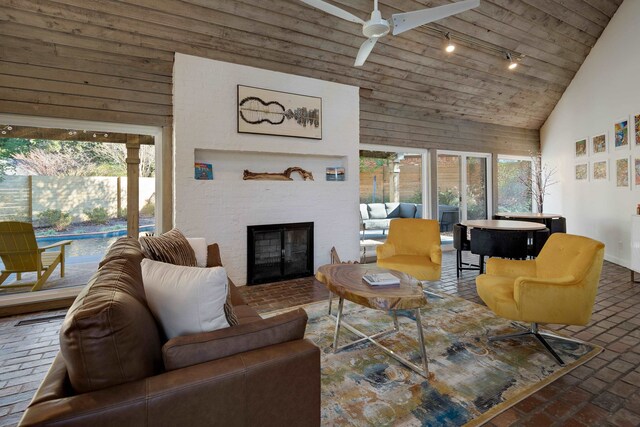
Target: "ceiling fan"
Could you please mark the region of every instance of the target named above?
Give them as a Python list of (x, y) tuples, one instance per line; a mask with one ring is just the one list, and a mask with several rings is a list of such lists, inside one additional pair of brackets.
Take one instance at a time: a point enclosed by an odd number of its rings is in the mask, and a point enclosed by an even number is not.
[[(349, 12), (339, 8), (322, 0), (299, 0), (304, 3), (340, 18), (363, 25), (363, 33), (368, 39), (361, 45), (355, 61), (355, 66), (362, 66), (371, 52), (377, 41), (391, 31), (391, 26), (387, 20), (383, 19), (378, 8), (378, 0), (374, 0), (374, 9), (369, 20), (365, 21)], [(479, 6), (481, 0), (465, 0), (441, 6), (409, 12), (392, 14), (393, 29), (392, 34), (396, 35), (425, 24), (451, 16)]]

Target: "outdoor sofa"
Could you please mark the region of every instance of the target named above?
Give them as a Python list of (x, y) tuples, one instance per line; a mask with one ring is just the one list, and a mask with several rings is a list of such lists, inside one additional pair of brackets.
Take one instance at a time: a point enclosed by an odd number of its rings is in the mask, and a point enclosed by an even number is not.
[[(360, 203), (361, 232), (369, 230), (382, 230), (383, 234), (389, 229), (390, 220), (397, 218), (422, 218), (422, 204), (406, 203)], [(438, 220), (440, 224), (440, 231), (451, 231), (454, 224), (459, 223), (458, 206), (443, 205), (439, 205), (438, 208), (439, 215)]]

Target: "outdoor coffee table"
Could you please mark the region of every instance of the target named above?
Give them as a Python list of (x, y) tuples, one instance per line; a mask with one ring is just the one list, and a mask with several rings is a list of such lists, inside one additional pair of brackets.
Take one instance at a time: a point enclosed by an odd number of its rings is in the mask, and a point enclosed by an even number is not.
[[(372, 265), (354, 264), (331, 264), (321, 266), (316, 274), (316, 278), (326, 286), (330, 292), (329, 307), (329, 315), (334, 316), (331, 312), (332, 294), (338, 295), (339, 301), (333, 344), (334, 353), (365, 341), (372, 343), (389, 355), (424, 377), (428, 379), (428, 361), (425, 348), (420, 312), (420, 308), (425, 306), (427, 302), (420, 281), (404, 273), (398, 271), (383, 269)], [(405, 359), (376, 340), (388, 334), (399, 331), (399, 324), (397, 318), (397, 310), (414, 310), (422, 363), (421, 367)], [(343, 305), (345, 299), (368, 308), (392, 312), (394, 328), (370, 336), (352, 326), (342, 320)], [(363, 279), (364, 274), (388, 272), (400, 279), (400, 286), (374, 287), (367, 284)], [(338, 340), (341, 327), (344, 327), (361, 338), (342, 346), (338, 348)]]

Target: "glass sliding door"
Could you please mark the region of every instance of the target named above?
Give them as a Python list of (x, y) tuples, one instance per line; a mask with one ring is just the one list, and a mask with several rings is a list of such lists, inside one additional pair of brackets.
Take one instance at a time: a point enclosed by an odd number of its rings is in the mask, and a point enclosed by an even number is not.
[(533, 171), (533, 166), (530, 158), (518, 157), (499, 156), (497, 164), (498, 195), (498, 212), (533, 212), (533, 201), (530, 188), (528, 184)]
[(483, 219), (487, 219), (488, 212), (487, 181), (487, 157), (466, 156), (466, 201), (465, 205), (466, 212), (465, 219), (470, 220)]
[(437, 165), (437, 177), (438, 207), (437, 218), (440, 224), (440, 231), (446, 235), (443, 235), (444, 240), (450, 240), (450, 234), (452, 233), (453, 225), (460, 221), (460, 211), (462, 200), (462, 196), (461, 192), (463, 175), (462, 170), (463, 156), (456, 154), (439, 154)]
[(361, 227), (360, 234), (361, 260), (371, 261), (375, 259), (375, 246), (385, 241), (390, 222), (394, 218), (423, 218), (423, 198), (425, 154), (388, 150), (382, 151), (360, 150), (360, 203)]
[(439, 152), (437, 162), (437, 177), (438, 211), (437, 218), (440, 224), (441, 238), (444, 243), (451, 243), (453, 225), (461, 221), (479, 219), (487, 219), (490, 211), (490, 184), (491, 180), (490, 161), (490, 155), (486, 154), (447, 152)]

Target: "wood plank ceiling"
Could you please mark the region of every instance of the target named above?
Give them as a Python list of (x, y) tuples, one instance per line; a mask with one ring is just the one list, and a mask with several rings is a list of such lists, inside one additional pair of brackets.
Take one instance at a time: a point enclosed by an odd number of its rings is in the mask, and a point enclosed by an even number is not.
[[(323, 13), (295, 0), (3, 0), (0, 15), (0, 112), (154, 125), (170, 125), (172, 112), (172, 68), (174, 51), (347, 84), (361, 86), (361, 142), (442, 147), (454, 140), (457, 148), (478, 149), (478, 142), (492, 151), (507, 147), (514, 152), (529, 150), (539, 138), (538, 131), (623, 0), (482, 0), (479, 8), (397, 36), (388, 36), (379, 41), (363, 68), (352, 66), (360, 44), (364, 41), (360, 26)], [(383, 0), (379, 8), (388, 20), (393, 13), (447, 4), (451, 0)], [(366, 19), (374, 5), (372, 0), (332, 0), (334, 4)], [(506, 60), (494, 49), (525, 55), (516, 71), (507, 71)], [(454, 54), (446, 54), (442, 48), (443, 40), (433, 29), (450, 32), (458, 46)]]

